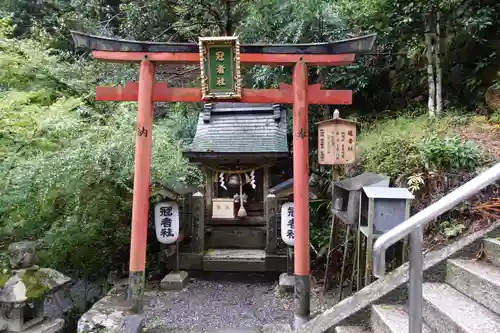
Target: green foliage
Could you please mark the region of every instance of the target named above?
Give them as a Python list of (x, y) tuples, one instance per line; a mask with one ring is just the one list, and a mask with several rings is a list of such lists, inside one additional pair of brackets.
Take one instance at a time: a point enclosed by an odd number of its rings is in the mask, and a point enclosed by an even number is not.
[[(463, 119), (452, 114), (438, 120), (431, 120), (426, 116), (401, 116), (397, 118), (379, 121), (362, 129), (358, 144), (361, 163), (367, 171), (389, 175), (394, 179), (417, 174), (428, 168), (439, 167), (439, 170), (454, 171), (456, 166), (470, 170), (481, 164), (484, 160), (480, 159), (481, 153), (479, 149), (475, 149), (471, 143), (463, 143), (458, 139), (445, 138), (447, 134), (452, 133), (455, 127), (463, 123)], [(446, 153), (448, 157), (441, 156)]]
[[(117, 76), (116, 67), (79, 58), (67, 63), (68, 54), (59, 55), (46, 49), (35, 40), (4, 40), (0, 47), (0, 80), (5, 88), (0, 93), (0, 213), (0, 244), (22, 239), (38, 240), (42, 248), (39, 254), (41, 265), (55, 268), (70, 274), (93, 279), (105, 276), (109, 270), (122, 268), (128, 259), (134, 156), (134, 133), (136, 122), (136, 103), (95, 103), (93, 94), (96, 85)], [(151, 180), (162, 182), (172, 180), (198, 183), (201, 178), (198, 170), (182, 158), (182, 143), (177, 136), (185, 126), (182, 114), (174, 111), (172, 118), (160, 119), (154, 123)], [(128, 76), (127, 66), (122, 66), (121, 78)]]
[(0, 272), (0, 288), (3, 288), (4, 284), (5, 285), (12, 275), (12, 273), (8, 271), (4, 271), (6, 272)]
[(424, 139), (419, 148), (421, 159), (427, 169), (452, 172), (467, 171), (472, 171), (484, 164), (485, 158), (483, 153), (476, 144), (470, 141), (463, 141), (458, 137), (446, 137), (432, 136)]
[(20, 277), (22, 281), (26, 287), (26, 298), (33, 300), (39, 299), (44, 296), (50, 288), (48, 284), (47, 285), (47, 280), (50, 278), (47, 272), (42, 271), (33, 269), (34, 270), (27, 270), (22, 273)]
[(497, 110), (491, 115), (489, 120), (494, 124), (500, 124), (500, 110)]
[(422, 188), (425, 184), (425, 182), (422, 176), (422, 174), (415, 174), (417, 175), (412, 175), (408, 177), (407, 182), (408, 190), (412, 192), (413, 193), (415, 193), (422, 189)]
[(499, 28), (500, 7), (497, 0), (475, 1), (471, 0), (419, 1), (397, 0), (393, 1), (377, 0), (340, 0), (335, 2), (339, 14), (351, 30), (358, 32), (374, 32), (378, 33), (377, 51), (383, 54), (370, 59), (374, 67), (371, 73), (368, 88), (372, 95), (363, 95), (363, 99), (358, 98), (357, 105), (363, 104), (378, 108), (402, 108), (415, 103), (421, 103), (427, 95), (427, 84), (424, 36), (426, 29), (433, 31), (433, 27), (426, 27), (426, 19), (433, 25), (439, 13), (440, 18), (441, 36), (441, 63), (443, 75), (443, 87), (449, 105), (466, 105), (473, 109), (482, 98), (484, 90), (495, 79), (490, 74), (498, 72), (498, 60), (499, 48), (492, 43)]
[(458, 221), (454, 220), (448, 221), (450, 220), (445, 220), (447, 221), (443, 221), (439, 224), (440, 232), (447, 238), (445, 239), (453, 238), (463, 233), (464, 230), (466, 230), (466, 226)]

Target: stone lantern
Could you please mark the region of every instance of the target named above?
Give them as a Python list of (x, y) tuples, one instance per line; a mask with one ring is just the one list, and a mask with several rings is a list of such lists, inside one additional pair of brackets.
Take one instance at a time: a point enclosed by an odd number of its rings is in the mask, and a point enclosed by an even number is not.
[(53, 293), (71, 281), (69, 278), (55, 270), (47, 268), (40, 268), (35, 265), (35, 242), (23, 241), (16, 243), (11, 243), (8, 249), (10, 260), (11, 270), (6, 269), (0, 272), (0, 332), (35, 332), (54, 333), (59, 332), (63, 329), (64, 323), (64, 319), (49, 319), (44, 317), (44, 301), (45, 297)]

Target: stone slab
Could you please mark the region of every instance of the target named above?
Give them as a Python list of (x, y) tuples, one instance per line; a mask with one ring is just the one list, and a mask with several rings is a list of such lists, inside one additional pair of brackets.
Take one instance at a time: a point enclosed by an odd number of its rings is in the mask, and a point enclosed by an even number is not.
[(291, 325), (285, 324), (264, 324), (262, 328), (262, 333), (292, 333), (293, 331)]
[[(203, 254), (201, 253), (184, 253), (180, 252), (179, 257), (180, 269), (187, 270), (201, 270), (202, 268), (203, 258)], [(174, 269), (176, 265), (176, 260), (172, 260), (169, 264), (171, 264), (168, 266)]]
[(234, 226), (210, 226), (206, 234), (206, 248), (217, 248), (224, 249), (222, 248), (243, 249), (261, 249), (265, 248), (266, 242), (266, 232), (264, 227)]
[(371, 333), (372, 331), (368, 328), (357, 326), (337, 326), (335, 329), (335, 333)]
[(261, 327), (257, 328), (244, 327), (242, 328), (218, 328), (196, 329), (180, 329), (159, 327), (147, 329), (145, 333), (293, 333), (293, 330), (290, 325), (286, 324), (266, 324)]
[(257, 272), (262, 272), (266, 271), (266, 257), (265, 250), (251, 249), (211, 249), (206, 252), (203, 261), (203, 270), (210, 271), (234, 271)]
[(484, 261), (458, 259), (448, 260), (447, 267), (447, 275), (446, 282), (475, 301), (485, 306), (496, 313), (500, 315), (500, 267)]
[(143, 315), (137, 315), (133, 314), (135, 315), (130, 315), (125, 318), (125, 328), (124, 333), (140, 333), (144, 330), (145, 319)]
[(500, 317), (448, 285), (441, 283), (423, 283), (423, 317), (426, 323), (437, 332), (470, 333), (496, 333), (500, 332)]
[[(409, 333), (409, 319), (407, 309), (405, 306), (399, 305), (373, 305), (371, 313), (371, 322), (373, 333)], [(422, 328), (422, 333), (433, 333), (425, 323)]]
[(174, 272), (176, 271), (172, 272), (171, 272), (165, 276), (162, 280), (160, 284), (162, 290), (181, 290), (187, 285), (188, 279), (188, 274), (186, 271), (182, 271)]
[(500, 266), (500, 240), (496, 238), (486, 238), (483, 243), (487, 259), (494, 264), (498, 266)]
[(281, 292), (293, 292), (294, 290), (295, 282), (295, 278), (294, 274), (288, 273), (282, 273), (279, 278), (279, 288)]
[(40, 323), (28, 329), (23, 331), (23, 333), (57, 333), (62, 332), (65, 323), (63, 319), (57, 318), (51, 319), (53, 318), (48, 318), (46, 319)]
[[(269, 272), (293, 272), (293, 258), (287, 259), (287, 255), (285, 254), (274, 254), (266, 253), (266, 257), (265, 261), (266, 271)], [(287, 267), (288, 264), (291, 267)], [(286, 261), (288, 260), (291, 262)]]
[(127, 319), (131, 314), (129, 310), (129, 304), (121, 293), (120, 295), (110, 295), (105, 297), (93, 305), (91, 309), (82, 315), (82, 316), (78, 321), (77, 332), (81, 333), (104, 329), (108, 333), (121, 333), (125, 331)]

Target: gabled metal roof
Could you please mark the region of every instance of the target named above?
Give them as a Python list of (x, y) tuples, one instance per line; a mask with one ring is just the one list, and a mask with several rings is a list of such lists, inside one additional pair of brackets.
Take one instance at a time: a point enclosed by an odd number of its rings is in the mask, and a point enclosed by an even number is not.
[(199, 116), (196, 134), (192, 143), (186, 152), (192, 152), (201, 153), (205, 152), (218, 153), (287, 153), (288, 151), (286, 111), (281, 109), (280, 105), (249, 103), (225, 103), (205, 104), (204, 109)]
[[(269, 189), (269, 193), (275, 195), (279, 198), (288, 197), (288, 196), (293, 194), (293, 178), (291, 178), (287, 180), (280, 183)], [(309, 184), (309, 191), (308, 193), (309, 199), (314, 200), (318, 199), (319, 196), (315, 188), (312, 188)]]

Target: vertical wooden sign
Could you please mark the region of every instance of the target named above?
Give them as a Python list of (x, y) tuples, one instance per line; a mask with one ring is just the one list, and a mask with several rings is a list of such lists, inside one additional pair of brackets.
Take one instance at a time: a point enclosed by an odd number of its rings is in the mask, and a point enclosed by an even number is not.
[(318, 126), (318, 163), (321, 165), (329, 165), (350, 164), (355, 161), (356, 145), (356, 122), (340, 118), (338, 115), (338, 111), (336, 110), (333, 119), (323, 121), (315, 124)]
[(241, 99), (241, 88), (240, 55), (238, 37), (200, 37), (199, 40), (202, 99)]

